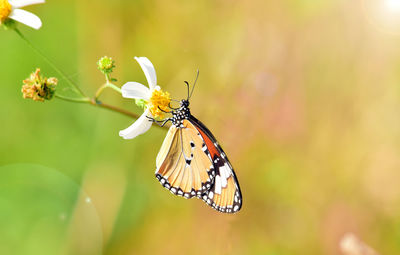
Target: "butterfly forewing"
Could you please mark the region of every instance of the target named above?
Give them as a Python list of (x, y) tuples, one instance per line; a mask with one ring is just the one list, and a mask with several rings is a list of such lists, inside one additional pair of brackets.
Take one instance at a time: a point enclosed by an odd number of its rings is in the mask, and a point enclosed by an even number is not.
[(215, 138), (205, 125), (198, 120), (194, 116), (190, 116), (189, 120), (196, 127), (204, 142), (203, 149), (212, 161), (215, 169), (215, 179), (212, 187), (202, 195), (202, 199), (210, 206), (219, 211), (229, 213), (234, 213), (240, 210), (242, 205), (242, 197), (238, 181), (232, 166), (223, 150)]
[(211, 188), (214, 180), (213, 172), (215, 174), (213, 164), (208, 156), (202, 149), (203, 141), (196, 128), (189, 122), (185, 121), (182, 127), (171, 126), (159, 152), (156, 162), (157, 169), (155, 174), (160, 183), (174, 194), (189, 198), (196, 196), (201, 197), (201, 195)]

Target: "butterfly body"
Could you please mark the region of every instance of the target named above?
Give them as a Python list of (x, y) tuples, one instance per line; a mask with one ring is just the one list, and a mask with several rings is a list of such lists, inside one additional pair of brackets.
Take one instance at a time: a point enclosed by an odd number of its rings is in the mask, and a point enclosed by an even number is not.
[(171, 120), (172, 124), (164, 141), (156, 160), (157, 169), (155, 174), (160, 183), (173, 194), (187, 198), (197, 197), (205, 201), (208, 205), (221, 212), (230, 213), (234, 213), (240, 210), (242, 203), (242, 197), (238, 181), (231, 164), (215, 138), (205, 125), (195, 118), (190, 112), (188, 99), (180, 101), (180, 107), (172, 111), (172, 117), (167, 119), (164, 123)]

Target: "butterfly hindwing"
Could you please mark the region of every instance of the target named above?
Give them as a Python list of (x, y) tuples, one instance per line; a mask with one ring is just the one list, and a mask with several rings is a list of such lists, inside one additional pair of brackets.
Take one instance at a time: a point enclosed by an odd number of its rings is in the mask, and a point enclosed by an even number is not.
[(213, 135), (204, 124), (191, 115), (189, 119), (194, 125), (199, 132), (204, 142), (202, 150), (206, 152), (213, 163), (215, 171), (215, 179), (211, 188), (202, 194), (202, 198), (208, 205), (221, 212), (230, 213), (234, 213), (240, 210), (242, 205), (242, 197), (238, 181), (232, 166), (223, 150)]
[(196, 128), (188, 121), (185, 120), (182, 127), (171, 126), (159, 152), (156, 162), (157, 169), (155, 175), (162, 185), (176, 195), (182, 196), (186, 198), (192, 198), (194, 195), (199, 197), (210, 189), (214, 181), (215, 172), (213, 164), (207, 154), (202, 149), (203, 141)]

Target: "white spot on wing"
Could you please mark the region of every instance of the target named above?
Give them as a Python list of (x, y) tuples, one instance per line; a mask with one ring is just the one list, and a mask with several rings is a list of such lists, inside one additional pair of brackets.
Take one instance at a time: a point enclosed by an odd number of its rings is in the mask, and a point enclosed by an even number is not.
[(232, 175), (232, 171), (228, 164), (226, 163), (225, 162), (223, 169), (224, 167), (225, 172), (225, 176), (228, 178)]
[(215, 178), (215, 193), (220, 194), (221, 194), (222, 189), (221, 188), (221, 178), (218, 174)]
[(232, 172), (231, 171), (228, 165), (225, 162), (224, 166), (220, 167), (219, 169), (221, 177), (221, 184), (224, 189), (227, 185), (227, 180), (231, 175)]

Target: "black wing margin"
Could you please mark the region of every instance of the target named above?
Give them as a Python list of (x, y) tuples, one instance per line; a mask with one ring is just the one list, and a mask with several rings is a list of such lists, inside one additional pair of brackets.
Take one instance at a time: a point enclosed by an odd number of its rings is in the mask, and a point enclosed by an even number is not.
[(215, 177), (213, 185), (207, 191), (202, 194), (202, 198), (208, 205), (221, 212), (228, 213), (236, 213), (242, 208), (242, 196), (238, 180), (231, 164), (225, 153), (209, 129), (200, 121), (191, 115), (189, 120), (198, 130), (204, 142), (202, 149), (210, 158), (213, 163), (215, 171)]

